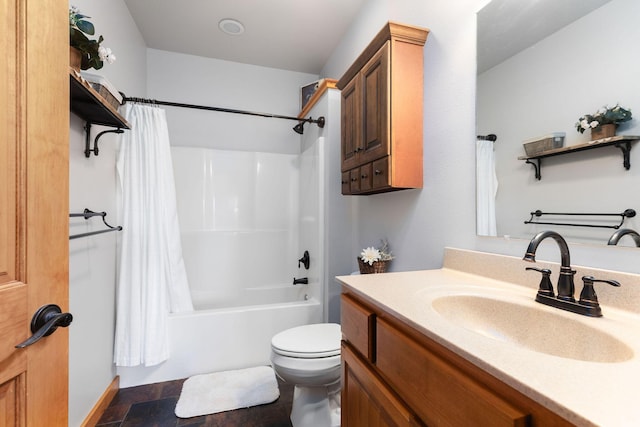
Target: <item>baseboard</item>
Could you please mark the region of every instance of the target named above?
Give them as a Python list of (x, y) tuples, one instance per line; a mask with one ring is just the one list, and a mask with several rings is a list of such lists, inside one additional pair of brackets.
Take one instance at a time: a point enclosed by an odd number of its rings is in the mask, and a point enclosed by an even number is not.
[(95, 405), (85, 420), (80, 427), (94, 427), (99, 421), (105, 411), (117, 393), (119, 389), (119, 376), (116, 376), (107, 388)]

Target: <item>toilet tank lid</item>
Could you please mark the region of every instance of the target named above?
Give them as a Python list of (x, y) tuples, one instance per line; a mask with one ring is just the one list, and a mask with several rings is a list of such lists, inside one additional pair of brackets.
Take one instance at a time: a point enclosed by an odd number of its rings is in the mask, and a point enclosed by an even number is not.
[(307, 354), (333, 353), (340, 350), (341, 336), (341, 328), (339, 324), (327, 323), (329, 324), (313, 324), (300, 326), (285, 330), (275, 335), (272, 339), (272, 347), (276, 350), (280, 350), (286, 352)]

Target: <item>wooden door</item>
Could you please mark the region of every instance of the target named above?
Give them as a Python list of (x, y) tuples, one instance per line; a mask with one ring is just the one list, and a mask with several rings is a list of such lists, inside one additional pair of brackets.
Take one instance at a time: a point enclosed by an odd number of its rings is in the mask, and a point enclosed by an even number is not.
[(30, 337), (30, 319), (39, 307), (52, 303), (59, 305), (66, 312), (68, 308), (68, 176), (69, 101), (67, 3), (47, 0), (0, 0), (0, 24), (3, 33), (0, 46), (3, 57), (0, 63), (0, 414), (0, 426), (68, 426), (68, 329), (60, 328), (53, 334), (24, 349), (18, 349), (14, 346)]

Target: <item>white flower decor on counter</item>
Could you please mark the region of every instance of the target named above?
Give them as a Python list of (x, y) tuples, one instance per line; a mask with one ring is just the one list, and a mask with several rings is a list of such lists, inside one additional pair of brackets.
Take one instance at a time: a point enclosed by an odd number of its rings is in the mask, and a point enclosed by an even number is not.
[(378, 273), (385, 272), (387, 267), (388, 261), (392, 260), (394, 257), (389, 249), (388, 241), (382, 239), (380, 248), (370, 247), (363, 249), (358, 259), (358, 261), (360, 272), (364, 274), (369, 273)]
[(375, 261), (379, 261), (381, 259), (381, 255), (379, 250), (373, 247), (369, 247), (365, 249), (364, 249), (360, 255), (360, 256), (362, 260), (372, 266)]

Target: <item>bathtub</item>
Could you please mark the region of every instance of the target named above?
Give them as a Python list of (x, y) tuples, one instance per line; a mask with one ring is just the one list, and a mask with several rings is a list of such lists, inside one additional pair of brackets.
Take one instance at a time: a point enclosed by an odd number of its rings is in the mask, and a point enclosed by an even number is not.
[[(319, 300), (306, 294), (306, 285), (285, 285), (280, 286), (245, 288), (237, 301), (224, 300), (224, 308), (205, 308), (206, 296), (194, 296), (194, 304), (199, 308), (192, 313), (170, 315), (169, 323), (170, 359), (159, 365), (151, 367), (117, 367), (121, 388), (185, 378), (193, 375), (270, 364), (270, 341), (272, 336), (285, 329), (305, 324), (322, 322), (322, 308)], [(249, 304), (260, 300), (260, 304)]]
[(235, 310), (239, 308), (245, 308), (257, 306), (271, 306), (283, 303), (296, 303), (310, 298), (308, 286), (287, 284), (289, 285), (262, 286), (250, 287), (225, 292), (213, 291), (191, 290), (191, 295), (193, 304), (195, 310), (202, 311), (214, 310), (223, 311), (227, 309)]
[[(168, 360), (155, 367), (117, 367), (121, 388), (189, 377), (198, 374), (269, 364), (271, 338), (282, 330), (306, 324), (322, 322), (325, 316), (322, 302), (325, 297), (325, 287), (321, 280), (324, 269), (322, 239), (321, 178), (320, 139), (300, 154), (287, 154), (222, 150), (198, 147), (172, 147), (172, 154), (183, 256), (195, 312), (170, 315), (169, 322), (170, 355)], [(311, 258), (311, 268), (299, 267), (298, 261), (307, 249)], [(309, 277), (308, 285), (291, 285), (294, 277)]]

